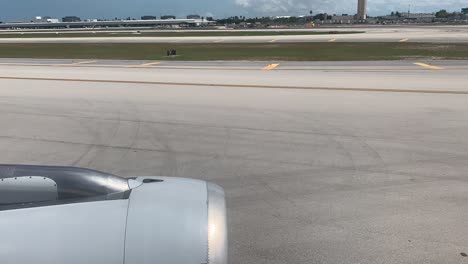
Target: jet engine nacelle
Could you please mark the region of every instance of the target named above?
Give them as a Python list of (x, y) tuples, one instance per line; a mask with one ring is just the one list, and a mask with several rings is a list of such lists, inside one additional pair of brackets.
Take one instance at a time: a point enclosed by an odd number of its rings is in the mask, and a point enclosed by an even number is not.
[(127, 179), (96, 171), (78, 168), (16, 165), (0, 165), (0, 233), (2, 237), (0, 241), (0, 259), (2, 263), (21, 264), (40, 263), (95, 264), (153, 264), (158, 263), (199, 264), (204, 263), (223, 264), (227, 263), (227, 231), (225, 197), (221, 186), (198, 180), (168, 177), (138, 177)]

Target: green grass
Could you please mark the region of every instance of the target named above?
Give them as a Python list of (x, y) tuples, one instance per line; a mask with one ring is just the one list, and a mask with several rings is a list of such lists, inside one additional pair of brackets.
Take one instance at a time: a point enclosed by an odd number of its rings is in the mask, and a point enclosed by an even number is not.
[(185, 31), (177, 32), (143, 32), (139, 33), (123, 32), (115, 32), (111, 33), (101, 32), (92, 33), (88, 32), (72, 33), (44, 33), (4, 34), (0, 34), (0, 38), (58, 38), (81, 37), (198, 37), (205, 37), (212, 36), (210, 37), (235, 36), (270, 36), (293, 35), (318, 35), (341, 34), (352, 34), (365, 33), (361, 31), (342, 31), (344, 32), (336, 31), (293, 31), (230, 31), (222, 32), (224, 31), (214, 32), (189, 32)]
[[(281, 60), (288, 61), (327, 61), (374, 60), (392, 60), (429, 58), (436, 59), (468, 59), (468, 44), (441, 44), (419, 43), (266, 43), (244, 44), (225, 44), (221, 43), (203, 44), (150, 44), (136, 43), (134, 44), (0, 44), (0, 57), (7, 58), (48, 58), (89, 59), (116, 59), (151, 60), (259, 60), (268, 61)], [(174, 58), (166, 57), (166, 49), (177, 49), (178, 56)]]

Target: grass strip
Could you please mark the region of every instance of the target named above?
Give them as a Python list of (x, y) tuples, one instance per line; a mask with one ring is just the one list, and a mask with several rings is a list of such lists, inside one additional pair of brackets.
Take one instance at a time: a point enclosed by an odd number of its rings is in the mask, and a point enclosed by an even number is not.
[[(192, 61), (215, 60), (247, 60), (270, 61), (340, 61), (373, 60), (431, 59), (468, 59), (468, 44), (443, 44), (421, 43), (270, 43), (238, 44), (215, 43), (207, 44), (161, 43), (95, 44), (88, 43), (84, 44), (0, 44), (0, 57), (7, 58), (39, 58), (62, 59), (118, 59), (141, 60), (181, 60)], [(166, 57), (167, 49), (176, 49), (178, 56), (174, 57)]]

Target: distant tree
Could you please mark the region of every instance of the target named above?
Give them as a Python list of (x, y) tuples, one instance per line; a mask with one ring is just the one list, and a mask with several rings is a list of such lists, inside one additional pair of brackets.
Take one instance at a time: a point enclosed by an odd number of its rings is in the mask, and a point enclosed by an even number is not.
[(395, 12), (392, 11), (390, 15), (393, 16), (395, 16)]
[(445, 10), (441, 10), (437, 12), (436, 12), (435, 16), (437, 17), (435, 18), (447, 18), (449, 15), (447, 11)]
[(461, 11), (463, 14), (468, 15), (468, 7), (466, 8), (462, 8)]
[(326, 19), (326, 14), (321, 13), (316, 15), (312, 18), (315, 20), (319, 20), (322, 21)]

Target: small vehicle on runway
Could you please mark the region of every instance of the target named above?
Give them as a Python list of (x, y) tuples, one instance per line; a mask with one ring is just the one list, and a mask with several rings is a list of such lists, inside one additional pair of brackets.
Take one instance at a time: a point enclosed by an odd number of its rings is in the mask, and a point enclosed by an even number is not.
[(227, 231), (225, 197), (223, 189), (217, 185), (197, 180), (168, 177), (142, 177), (124, 178), (101, 172), (82, 168), (16, 165), (0, 165), (0, 257), (1, 263), (16, 264), (44, 263), (91, 264), (117, 264), (193, 263), (222, 264), (227, 263)]

